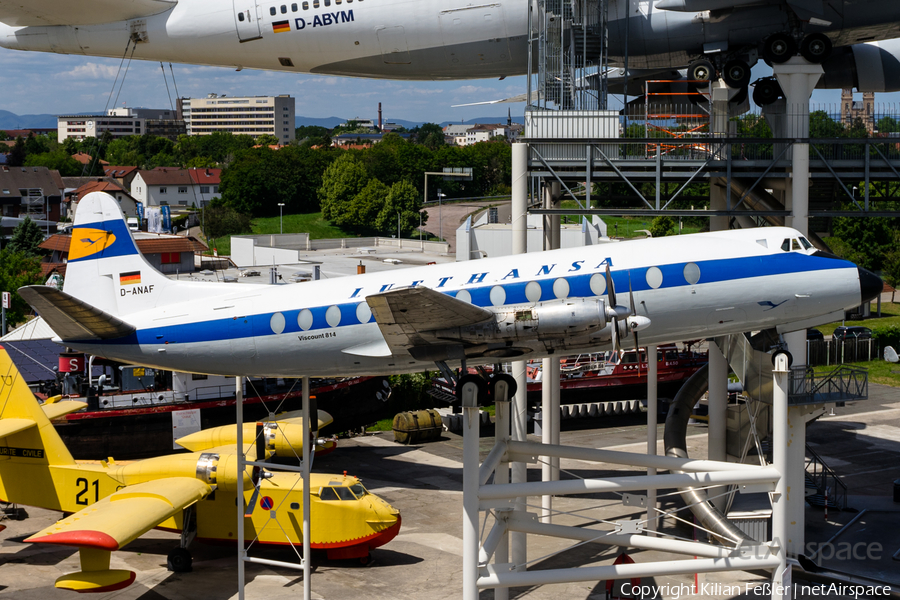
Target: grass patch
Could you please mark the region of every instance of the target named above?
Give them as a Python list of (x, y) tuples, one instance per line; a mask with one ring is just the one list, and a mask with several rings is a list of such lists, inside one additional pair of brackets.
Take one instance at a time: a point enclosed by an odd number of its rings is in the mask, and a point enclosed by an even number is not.
[[(604, 215), (600, 217), (607, 224), (607, 236), (622, 238), (641, 238), (646, 237), (645, 233), (638, 233), (639, 230), (649, 230), (654, 217), (619, 217)], [(585, 217), (581, 215), (567, 215), (562, 217), (562, 223), (581, 223)], [(701, 226), (684, 224), (681, 234), (697, 233), (701, 230)], [(565, 209), (578, 209), (577, 203), (572, 200), (565, 200), (561, 202), (561, 207)]]
[[(890, 363), (880, 359), (878, 360), (866, 361), (849, 364), (846, 366), (861, 367), (868, 369), (868, 374), (869, 382), (896, 387), (900, 387), (900, 364)], [(813, 368), (816, 374), (825, 374), (834, 371), (838, 366), (832, 365), (830, 366), (818, 366)]]
[(376, 423), (366, 426), (366, 431), (392, 431), (393, 418), (388, 418), (377, 421)]
[[(321, 212), (315, 213), (284, 215), (284, 233), (310, 233), (310, 239), (324, 239), (358, 237), (354, 234), (331, 224), (328, 220), (324, 219)], [(268, 218), (257, 218), (252, 221), (252, 234), (278, 234), (281, 230), (281, 221), (279, 217), (270, 217)]]

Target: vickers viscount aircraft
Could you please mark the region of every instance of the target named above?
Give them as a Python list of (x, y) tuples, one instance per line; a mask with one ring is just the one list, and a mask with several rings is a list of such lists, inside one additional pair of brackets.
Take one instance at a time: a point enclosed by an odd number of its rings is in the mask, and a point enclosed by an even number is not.
[[(465, 79), (517, 75), (526, 73), (529, 0), (509, 2), (456, 2), (447, 0), (163, 0), (0, 0), (0, 46), (15, 49), (95, 56), (120, 57), (260, 69), (394, 79)], [(709, 79), (719, 70), (731, 87), (745, 86), (759, 54), (770, 62), (782, 62), (799, 52), (814, 63), (828, 60), (823, 85), (829, 87), (857, 87), (861, 91), (895, 91), (900, 89), (900, 45), (880, 46), (870, 43), (897, 37), (900, 24), (900, 2), (875, 0), (609, 0), (609, 53), (612, 66), (624, 66), (627, 46), (628, 67), (656, 71), (689, 67), (689, 79)], [(599, 48), (601, 32), (597, 29), (587, 41), (592, 49)]]
[[(73, 514), (31, 536), (25, 541), (78, 547), (82, 571), (59, 577), (56, 587), (82, 592), (112, 591), (130, 585), (136, 577), (132, 571), (110, 569), (111, 551), (117, 551), (153, 527), (182, 533), (181, 544), (167, 556), (171, 571), (190, 571), (192, 560), (187, 548), (193, 538), (209, 541), (234, 541), (237, 523), (234, 514), (238, 494), (246, 505), (245, 540), (265, 544), (302, 544), (302, 482), (299, 474), (253, 470), (238, 473), (236, 445), (213, 445), (233, 437), (234, 426), (195, 434), (183, 444), (200, 451), (127, 463), (74, 461), (48, 418), (83, 408), (83, 403), (71, 401), (40, 406), (4, 349), (0, 348), (0, 500)], [(391, 541), (400, 529), (400, 513), (378, 497), (367, 492), (358, 478), (344, 475), (311, 474), (311, 548), (327, 550), (329, 558), (366, 558), (370, 550)], [(292, 419), (261, 425), (256, 458), (293, 455), (303, 450), (291, 440), (291, 430), (303, 425)], [(254, 446), (254, 424), (249, 424), (248, 439)]]
[(173, 281), (156, 271), (139, 253), (116, 200), (102, 192), (89, 194), (78, 204), (63, 291), (40, 285), (18, 290), (57, 333), (57, 341), (76, 350), (129, 363), (190, 372), (230, 375), (327, 376), (415, 372), (464, 360), (474, 363), (578, 353), (613, 347), (618, 341), (639, 331), (642, 342), (656, 344), (770, 328), (786, 333), (841, 318), (842, 312), (874, 297), (883, 289), (881, 279), (845, 260), (819, 252), (795, 229), (776, 227), (665, 237), (405, 269), (287, 285), (262, 285)]

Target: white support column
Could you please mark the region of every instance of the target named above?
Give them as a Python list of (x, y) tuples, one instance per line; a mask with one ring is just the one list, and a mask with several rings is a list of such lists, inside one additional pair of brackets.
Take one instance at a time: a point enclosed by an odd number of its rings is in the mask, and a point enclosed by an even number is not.
[[(785, 96), (786, 104), (785, 122), (783, 136), (796, 138), (809, 138), (809, 101), (812, 92), (824, 72), (821, 65), (810, 63), (801, 57), (794, 57), (785, 63), (773, 66), (773, 71)], [(809, 163), (809, 144), (795, 144), (789, 155), (792, 160), (792, 176), (791, 189), (792, 213), (791, 222), (787, 224), (801, 231), (804, 235), (808, 235)]]
[(777, 353), (775, 357), (773, 401), (773, 428), (772, 432), (773, 448), (773, 463), (780, 476), (777, 482), (773, 496), (772, 531), (772, 542), (770, 550), (776, 555), (780, 562), (773, 572), (771, 599), (790, 598), (790, 593), (784, 593), (783, 586), (785, 579), (791, 580), (784, 575), (787, 565), (789, 511), (787, 506), (788, 500), (789, 471), (788, 456), (789, 432), (788, 409), (788, 387), (789, 373), (787, 357), (784, 353)]
[[(510, 429), (511, 425), (510, 412), (511, 401), (498, 401), (495, 405), (496, 413), (495, 432), (496, 444), (506, 444), (510, 439)], [(494, 564), (500, 564), (509, 562), (510, 536), (507, 530), (503, 535), (494, 554)], [(505, 484), (509, 482), (509, 463), (502, 460), (495, 469), (494, 478), (494, 484)], [(509, 600), (509, 589), (504, 587), (495, 588), (494, 600)]]
[[(729, 100), (732, 91), (721, 79), (711, 83), (709, 96), (711, 111), (710, 124), (713, 135), (717, 137), (725, 137), (729, 132), (730, 119)], [(726, 189), (725, 179), (714, 178), (710, 180), (710, 210), (727, 210), (727, 196), (731, 191)], [(729, 220), (727, 216), (710, 216), (710, 231), (720, 231), (729, 229)], [(725, 151), (723, 147), (721, 154)]]
[[(512, 254), (523, 254), (527, 252), (527, 224), (528, 174), (527, 162), (528, 156), (528, 144), (519, 142), (512, 144), (512, 171), (511, 210)], [(512, 403), (511, 426), (511, 436), (514, 441), (526, 442), (527, 426), (527, 382), (525, 361), (513, 361), (512, 366), (512, 374), (516, 381), (518, 390)], [(526, 533), (515, 532), (510, 535), (510, 546), (511, 562), (516, 565), (525, 565), (527, 558)], [(513, 483), (523, 483), (527, 481), (527, 464), (523, 462), (516, 462), (511, 465), (511, 478)], [(519, 498), (515, 504), (515, 514), (525, 514), (525, 498)]]
[(310, 380), (307, 375), (301, 378), (302, 402), (303, 438), (302, 454), (303, 458), (302, 480), (303, 484), (303, 557), (302, 563), (303, 569), (303, 600), (311, 600), (311, 562), (310, 558), (311, 522), (310, 478), (312, 447), (314, 442), (311, 438), (311, 419), (315, 418), (310, 413)]
[[(558, 358), (553, 356), (542, 359), (541, 398), (541, 442), (545, 445), (552, 444), (552, 396), (551, 375), (552, 366), (555, 361), (558, 365)], [(545, 495), (541, 496), (541, 522), (551, 523), (552, 501), (552, 496)], [(541, 465), (541, 481), (545, 482), (552, 481), (552, 474), (551, 457), (542, 455), (539, 460)], [(545, 216), (545, 226), (548, 220)]]
[(463, 594), (463, 600), (478, 600), (479, 595), (477, 587), (479, 552), (479, 524), (480, 520), (479, 499), (479, 450), (480, 426), (477, 385), (470, 383), (463, 386), (460, 391), (463, 414)]
[[(244, 515), (246, 511), (243, 500), (243, 494), (240, 490), (236, 492), (237, 526), (238, 566), (238, 600), (244, 600), (245, 576), (245, 570), (244, 566), (246, 555), (244, 543)], [(238, 456), (238, 475), (240, 479), (245, 469), (245, 462), (246, 458), (243, 453), (243, 400), (242, 377), (235, 377), (236, 409), (237, 436), (236, 445)]]
[[(793, 556), (802, 553), (805, 545), (805, 510), (804, 483), (806, 464), (805, 450), (806, 446), (806, 424), (810, 406), (789, 406), (787, 410), (788, 436), (785, 450), (787, 454), (787, 474), (789, 489), (795, 493), (788, 493), (786, 501), (788, 514), (787, 525), (787, 545), (788, 553)], [(784, 339), (793, 358), (792, 369), (801, 369), (807, 364), (807, 347), (805, 330), (784, 334)]]
[[(647, 391), (647, 454), (654, 457), (657, 453), (658, 403), (658, 363), (656, 359), (657, 345), (647, 345), (648, 368)], [(654, 536), (657, 529), (657, 496), (656, 489), (647, 491), (647, 523), (646, 530), (649, 536)], [(657, 475), (657, 469), (650, 466), (647, 470), (647, 475)]]
[[(723, 462), (727, 461), (726, 450), (727, 400), (727, 389), (729, 368), (725, 357), (716, 343), (710, 339), (709, 344), (709, 352), (708, 415), (708, 459)], [(715, 507), (724, 513), (727, 497), (721, 496), (711, 501)], [(724, 488), (713, 488), (708, 491), (711, 498), (724, 493)]]

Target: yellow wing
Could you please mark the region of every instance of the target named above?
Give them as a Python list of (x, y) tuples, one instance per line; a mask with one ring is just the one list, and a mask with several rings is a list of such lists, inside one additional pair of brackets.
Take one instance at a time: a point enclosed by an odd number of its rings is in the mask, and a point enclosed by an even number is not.
[(203, 498), (212, 491), (211, 487), (198, 479), (183, 477), (174, 477), (150, 481), (126, 487), (37, 533), (25, 540), (29, 542), (67, 545), (111, 551), (119, 549), (163, 521)]
[(65, 415), (74, 412), (81, 410), (87, 407), (87, 403), (73, 400), (66, 400), (50, 403), (46, 403), (42, 405), (43, 410), (49, 419), (54, 419)]

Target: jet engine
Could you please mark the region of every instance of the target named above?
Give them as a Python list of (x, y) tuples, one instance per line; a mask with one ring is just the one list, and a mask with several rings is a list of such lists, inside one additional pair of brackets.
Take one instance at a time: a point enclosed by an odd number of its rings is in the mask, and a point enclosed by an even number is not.
[(855, 88), (861, 92), (893, 92), (900, 91), (900, 39), (852, 45), (834, 49), (830, 58), (823, 64), (824, 74), (817, 87), (830, 89)]

